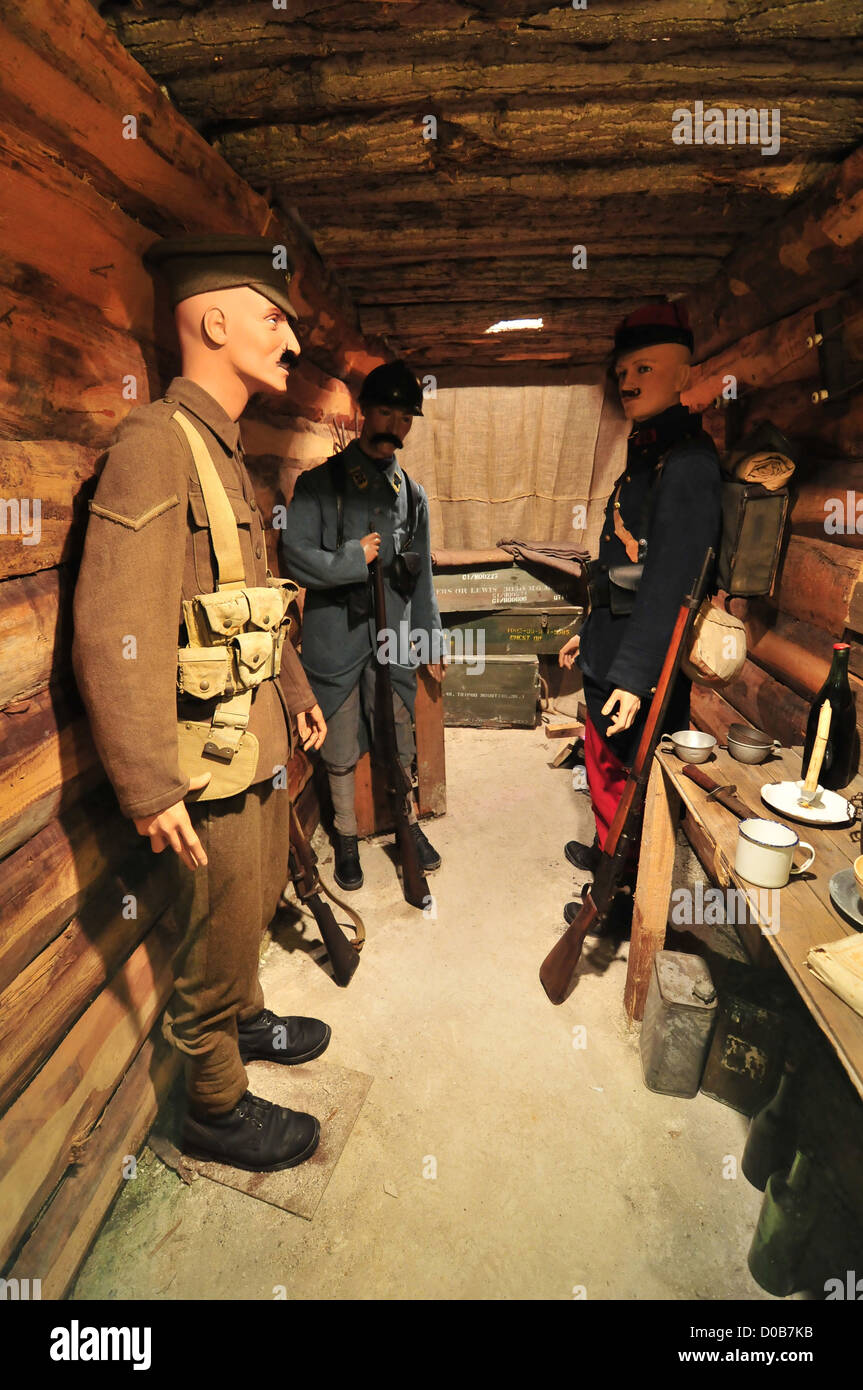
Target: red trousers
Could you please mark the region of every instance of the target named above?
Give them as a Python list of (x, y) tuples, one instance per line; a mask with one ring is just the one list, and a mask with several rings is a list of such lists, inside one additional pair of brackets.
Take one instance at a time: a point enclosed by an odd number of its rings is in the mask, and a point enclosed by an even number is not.
[[(628, 770), (592, 724), (587, 714), (585, 720), (584, 747), (586, 773), (596, 825), (599, 848), (603, 850), (607, 835), (622, 797), (628, 774)], [(630, 859), (630, 868), (634, 871), (637, 861), (637, 841)]]

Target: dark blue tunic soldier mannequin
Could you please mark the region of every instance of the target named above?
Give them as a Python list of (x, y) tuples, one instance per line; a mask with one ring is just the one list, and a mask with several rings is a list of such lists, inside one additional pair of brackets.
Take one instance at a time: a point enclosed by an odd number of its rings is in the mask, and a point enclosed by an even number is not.
[[(633, 313), (619, 326), (615, 339), (615, 370), (625, 413), (636, 424), (628, 440), (627, 464), (608, 502), (597, 560), (591, 564), (591, 610), (579, 638), (573, 639), (560, 654), (561, 664), (570, 666), (576, 658), (582, 671), (586, 705), (585, 760), (598, 837), (591, 847), (572, 840), (566, 847), (566, 857), (580, 869), (593, 870), (621, 796), (628, 767), (634, 757), (682, 600), (697, 578), (708, 546), (718, 549), (721, 527), (720, 467), (714, 444), (701, 426), (701, 418), (680, 404), (679, 395), (688, 382), (693, 336), (681, 311), (674, 304), (657, 304)], [(643, 571), (630, 612), (614, 611), (623, 595), (609, 593), (608, 570), (641, 559), (635, 547), (646, 540)], [(663, 731), (689, 728), (691, 682), (681, 674), (675, 683)], [(566, 904), (565, 919), (570, 920), (579, 905)]]
[[(701, 426), (701, 417), (677, 403), (639, 426), (629, 437), (626, 468), (617, 497), (620, 517), (630, 534), (648, 539), (644, 568), (631, 615), (614, 616), (608, 603), (592, 607), (581, 634), (579, 665), (583, 673), (586, 705), (594, 727), (604, 739), (610, 719), (601, 712), (613, 688), (621, 687), (641, 697), (642, 705), (630, 729), (610, 736), (609, 743), (623, 765), (631, 765), (682, 598), (699, 572), (708, 545), (717, 546), (720, 514), (720, 471), (715, 446)], [(615, 493), (608, 502), (597, 560), (600, 570), (629, 562), (625, 546), (614, 527)], [(675, 685), (665, 727), (670, 731), (688, 727), (691, 682), (681, 674)], [(642, 532), (639, 524), (647, 515), (648, 523)]]

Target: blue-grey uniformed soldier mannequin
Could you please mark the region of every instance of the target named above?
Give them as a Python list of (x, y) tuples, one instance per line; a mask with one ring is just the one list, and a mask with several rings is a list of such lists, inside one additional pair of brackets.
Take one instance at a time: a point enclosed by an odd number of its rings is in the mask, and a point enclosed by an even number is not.
[[(401, 448), (416, 416), (422, 416), (422, 390), (406, 364), (397, 361), (374, 369), (366, 378), (359, 397), (364, 416), (360, 437), (324, 464), (300, 476), (288, 511), (282, 542), (284, 571), (307, 590), (304, 610), (302, 662), (326, 720), (328, 733), (322, 748), (334, 809), (335, 879), (343, 889), (358, 889), (364, 882), (359, 860), (355, 806), (355, 766), (373, 731), (376, 637), (367, 566), (379, 553), (383, 567), (388, 626), (392, 636), (391, 663), (397, 743), (401, 762), (409, 769), (416, 753), (412, 724), (419, 664), (425, 664), (438, 682), (443, 675), (441, 622), (432, 579), (428, 505), (425, 491), (405, 475), (396, 462), (395, 451)], [(440, 858), (422, 832), (412, 806), (410, 815), (422, 868), (426, 873), (440, 867)], [(410, 488), (414, 490), (415, 532), (410, 542)], [(342, 500), (341, 533), (339, 525), (339, 494)]]

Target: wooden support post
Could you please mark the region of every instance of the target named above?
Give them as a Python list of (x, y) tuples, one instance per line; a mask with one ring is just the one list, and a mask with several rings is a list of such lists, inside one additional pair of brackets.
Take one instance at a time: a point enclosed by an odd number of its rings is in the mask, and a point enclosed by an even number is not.
[[(446, 786), (442, 690), (422, 666), (418, 672), (414, 722), (417, 752), (419, 817), (444, 814), (446, 810)], [(394, 829), (392, 809), (383, 779), (366, 752), (361, 758), (356, 768), (355, 799), (359, 838), (387, 833)]]
[(443, 695), (441, 685), (433, 679), (426, 669), (421, 667), (419, 671), (415, 713), (417, 756), (419, 816), (441, 815), (446, 813), (445, 739), (443, 717)]
[(659, 762), (654, 760), (647, 788), (634, 908), (624, 1004), (629, 1022), (642, 1020), (655, 953), (664, 948), (674, 860), (679, 795), (666, 780)]

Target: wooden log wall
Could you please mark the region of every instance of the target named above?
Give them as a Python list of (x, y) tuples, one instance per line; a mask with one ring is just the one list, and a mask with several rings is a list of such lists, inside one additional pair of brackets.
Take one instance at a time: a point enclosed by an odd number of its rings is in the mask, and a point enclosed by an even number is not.
[[(720, 399), (731, 378), (736, 381), (738, 428), (743, 434), (761, 420), (771, 420), (793, 440), (802, 455), (791, 488), (790, 525), (774, 590), (767, 598), (731, 601), (731, 608), (746, 624), (748, 657), (740, 677), (720, 692), (696, 689), (693, 700), (693, 722), (723, 738), (730, 723), (743, 718), (790, 745), (802, 743), (810, 702), (826, 677), (836, 639), (852, 643), (851, 681), (858, 709), (858, 727), (863, 730), (863, 286), (863, 150), (858, 150), (803, 204), (755, 246), (731, 257), (722, 273), (687, 301), (701, 358), (685, 403), (701, 412), (720, 449), (725, 446), (729, 403)], [(840, 333), (848, 390), (816, 404), (812, 396), (824, 389), (816, 341), (816, 314), (836, 305), (845, 325)]]
[[(172, 988), (165, 866), (121, 815), (99, 762), (71, 672), (71, 603), (87, 513), (104, 447), (127, 410), (160, 394), (177, 365), (170, 315), (141, 265), (141, 253), (158, 236), (183, 232), (264, 232), (287, 245), (298, 266), (291, 292), (301, 316), (302, 357), (278, 411), (263, 412), (243, 426), (247, 457), (264, 513), (291, 494), (296, 473), (333, 452), (332, 421), (354, 419), (353, 388), (386, 354), (360, 336), (354, 307), (327, 273), (300, 221), (275, 220), (268, 206), (185, 121), (116, 40), (87, 0), (75, 0), (55, 10), (10, 0), (0, 21), (0, 174), (5, 254), (0, 265), (0, 848), (0, 1272), (42, 1280), (43, 1297), (64, 1296), (122, 1180), (124, 1158), (139, 1149), (178, 1066), (154, 1029)], [(312, 768), (300, 752), (289, 769), (293, 795), (306, 787)], [(317, 821), (315, 799), (303, 798), (307, 829)], [(123, 139), (124, 117), (137, 119), (137, 138)], [(39, 533), (33, 527), (35, 498), (41, 509)], [(274, 531), (270, 566), (278, 573)]]

